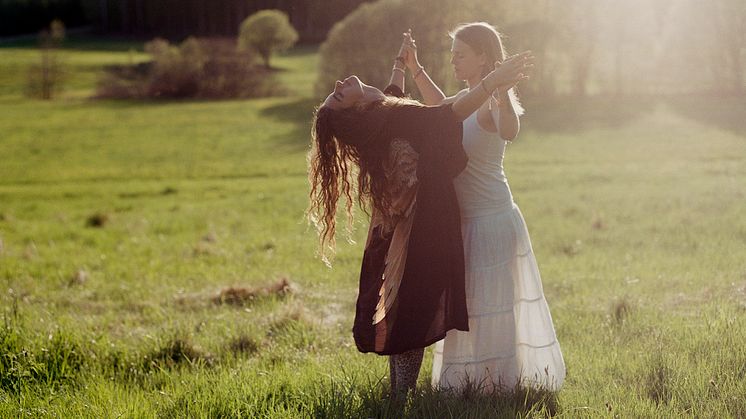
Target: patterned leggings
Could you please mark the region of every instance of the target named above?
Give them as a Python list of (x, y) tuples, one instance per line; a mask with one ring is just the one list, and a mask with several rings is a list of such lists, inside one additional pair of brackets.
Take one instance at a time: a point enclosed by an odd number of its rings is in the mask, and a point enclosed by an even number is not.
[(419, 348), (399, 354), (394, 354), (389, 357), (391, 391), (392, 395), (403, 394), (415, 388), (424, 353), (424, 348)]

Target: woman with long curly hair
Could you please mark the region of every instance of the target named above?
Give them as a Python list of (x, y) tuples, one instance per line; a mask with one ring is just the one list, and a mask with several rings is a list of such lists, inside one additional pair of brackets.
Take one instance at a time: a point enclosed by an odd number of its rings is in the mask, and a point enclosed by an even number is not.
[[(469, 160), (467, 166), (453, 181), (461, 212), (461, 224), (466, 265), (466, 292), (469, 320), (469, 331), (455, 330), (448, 332), (444, 340), (435, 345), (433, 369), (433, 385), (444, 389), (457, 389), (474, 386), (485, 391), (510, 389), (517, 384), (554, 390), (560, 389), (565, 376), (565, 365), (542, 286), (539, 272), (524, 219), (512, 196), (503, 167), (503, 159), (507, 143), (515, 139), (520, 128), (519, 117), (524, 113), (511, 84), (503, 84), (463, 121), (463, 145)], [(456, 101), (478, 89), (482, 78), (507, 56), (498, 30), (485, 22), (477, 22), (459, 26), (452, 33), (451, 62), (455, 78), (466, 83), (467, 87), (452, 97), (446, 97), (418, 62), (415, 41), (406, 42), (406, 66), (416, 75), (414, 80), (426, 104), (435, 105)]]
[(362, 352), (390, 355), (390, 376), (392, 393), (405, 392), (415, 386), (425, 347), (443, 338), (449, 329), (467, 330), (468, 323), (464, 291), (464, 265), (458, 204), (452, 181), (465, 166), (467, 159), (461, 144), (462, 120), (472, 113), (498, 88), (523, 80), (533, 58), (528, 51), (506, 60), (482, 78), (481, 87), (451, 103), (438, 106), (426, 106), (412, 100), (403, 99), (404, 57), (400, 54), (395, 63), (390, 86), (383, 91), (363, 83), (354, 75), (336, 83), (334, 89), (316, 111), (312, 132), (312, 148), (309, 154), (310, 206), (307, 214), (318, 230), (322, 256), (334, 250), (337, 205), (342, 196), (346, 201), (345, 209), (350, 223), (355, 202), (371, 210), (371, 220), (362, 263), (353, 333), (357, 347)]

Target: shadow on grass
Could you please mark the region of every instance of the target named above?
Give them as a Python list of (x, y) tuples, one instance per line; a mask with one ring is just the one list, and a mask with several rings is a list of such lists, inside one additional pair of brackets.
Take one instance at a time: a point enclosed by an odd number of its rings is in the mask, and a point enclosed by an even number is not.
[[(535, 99), (527, 102), (528, 112), (525, 120), (526, 128), (544, 133), (578, 133), (593, 129), (605, 128), (609, 129), (620, 128), (651, 112), (658, 101), (654, 97), (633, 98), (594, 97), (581, 99), (552, 99), (540, 101)], [(314, 109), (320, 104), (320, 99), (302, 98), (267, 108), (261, 112), (261, 116), (272, 118), (285, 123), (292, 124), (294, 128), (290, 134), (278, 135), (275, 139), (277, 143), (300, 149), (308, 147)]]
[[(62, 45), (63, 50), (86, 51), (109, 52), (126, 52), (130, 50), (134, 50), (140, 52), (144, 51), (144, 45), (149, 39), (144, 38), (140, 39), (130, 37), (96, 36), (82, 34), (68, 35)], [(0, 38), (0, 49), (7, 48), (34, 48), (38, 47), (38, 38), (35, 34), (26, 36), (12, 37), (4, 39)]]
[(271, 118), (284, 123), (292, 125), (293, 129), (290, 133), (284, 133), (275, 135), (273, 139), (280, 145), (286, 146), (296, 149), (305, 149), (309, 146), (311, 138), (310, 134), (315, 107), (319, 105), (320, 101), (314, 98), (301, 98), (288, 102), (283, 103), (263, 109), (259, 114), (263, 117)]
[(609, 129), (620, 128), (649, 113), (658, 105), (662, 104), (675, 113), (686, 118), (740, 135), (746, 135), (746, 97), (737, 95), (716, 96), (712, 95), (669, 95), (665, 96), (634, 96), (617, 98), (612, 96), (603, 96), (584, 98), (554, 98), (543, 100), (539, 98), (531, 98), (526, 100), (527, 113), (523, 120), (528, 129), (546, 133), (578, 133), (593, 129)]
[(522, 119), (528, 128), (543, 133), (578, 133), (593, 129), (608, 129), (620, 128), (641, 117), (651, 112), (657, 103), (657, 99), (651, 96), (639, 97), (622, 97), (622, 98), (599, 96), (600, 97), (576, 98), (554, 98), (543, 100), (539, 98), (533, 98), (526, 100), (527, 113)]
[(161, 406), (158, 416), (169, 417), (301, 417), (333, 419), (362, 418), (446, 418), (450, 417), (476, 418), (552, 417), (560, 414), (555, 395), (546, 393), (522, 391), (499, 394), (455, 393), (427, 389), (418, 391), (406, 398), (393, 398), (388, 396), (388, 386), (381, 382), (359, 383), (334, 381), (330, 384), (322, 384), (314, 389), (301, 388), (291, 380), (268, 388), (255, 388), (253, 392), (235, 392), (229, 389), (215, 390), (215, 384), (199, 383)]
[(177, 105), (201, 105), (207, 103), (218, 103), (223, 104), (231, 102), (243, 102), (247, 100), (260, 99), (267, 99), (266, 97), (254, 98), (250, 99), (244, 98), (231, 98), (223, 99), (201, 98), (147, 98), (143, 99), (131, 98), (120, 99), (110, 98), (101, 98), (94, 95), (79, 103), (73, 103), (66, 105), (68, 109), (73, 108), (83, 109), (93, 106), (114, 110), (120, 109), (151, 108), (169, 107)]
[(382, 382), (353, 386), (337, 383), (325, 388), (324, 392), (313, 401), (310, 414), (315, 417), (334, 418), (363, 417), (390, 418), (430, 418), (459, 417), (478, 418), (553, 417), (559, 413), (557, 395), (548, 391), (518, 388), (509, 391), (493, 392), (481, 392), (474, 386), (468, 386), (460, 391), (437, 390), (430, 388), (421, 389), (405, 398), (393, 398), (388, 396), (388, 388)]
[(663, 102), (670, 109), (681, 116), (694, 120), (700, 123), (722, 129), (741, 136), (746, 136), (746, 96), (729, 95), (727, 96), (707, 96), (697, 95), (695, 96), (674, 96), (665, 98)]
[(302, 45), (298, 45), (278, 55), (278, 56), (283, 58), (287, 57), (290, 58), (301, 57), (316, 54), (320, 48), (320, 44), (304, 44)]

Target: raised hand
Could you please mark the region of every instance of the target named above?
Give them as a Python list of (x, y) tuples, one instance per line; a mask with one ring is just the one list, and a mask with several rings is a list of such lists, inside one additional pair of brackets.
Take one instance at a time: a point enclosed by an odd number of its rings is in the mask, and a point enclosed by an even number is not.
[(521, 81), (528, 80), (529, 76), (524, 74), (519, 78), (515, 78), (512, 82), (498, 86), (497, 90), (496, 91), (499, 97), (506, 95), (509, 90), (517, 86)]
[(405, 49), (406, 53), (403, 57), (405, 60), (405, 65), (410, 71), (415, 72), (419, 70), (420, 66), (417, 56), (417, 48), (416, 43), (412, 36), (412, 32), (410, 28), (408, 31), (403, 33), (403, 37), (402, 48)]
[(408, 48), (408, 44), (406, 40), (403, 40), (399, 50), (397, 54), (397, 61), (400, 61), (399, 58), (400, 56), (403, 61), (402, 62), (406, 67), (406, 61), (409, 54)]
[(488, 88), (495, 90), (506, 91), (516, 85), (520, 82), (529, 79), (527, 73), (533, 66), (534, 57), (530, 51), (526, 51), (519, 54), (516, 54), (507, 58), (501, 62), (499, 61), (495, 63), (495, 69), (485, 77)]

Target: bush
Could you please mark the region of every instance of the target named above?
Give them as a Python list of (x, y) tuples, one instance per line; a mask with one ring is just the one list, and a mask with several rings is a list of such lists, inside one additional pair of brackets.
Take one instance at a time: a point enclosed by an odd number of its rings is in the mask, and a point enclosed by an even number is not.
[(284, 50), (293, 46), (298, 41), (298, 34), (289, 22), (288, 17), (285, 13), (279, 10), (262, 10), (250, 16), (244, 20), (240, 27), (239, 42), (239, 49), (243, 51), (253, 49), (258, 52), (264, 61), (266, 69), (270, 69), (270, 58), (273, 52)]
[(141, 64), (109, 67), (99, 82), (97, 96), (103, 98), (133, 99), (156, 98), (241, 98), (270, 96), (285, 93), (269, 72), (257, 64), (253, 56), (243, 53), (238, 53), (234, 42), (226, 39), (203, 39), (189, 38), (177, 47), (162, 39), (156, 39), (146, 44), (145, 49), (153, 58), (151, 62)]
[(178, 47), (172, 46), (168, 41), (161, 39), (156, 39), (145, 44), (145, 51), (153, 57), (153, 64), (151, 68), (148, 96), (153, 97), (163, 96), (168, 97), (195, 97), (199, 89), (199, 82), (203, 66), (206, 62), (206, 53), (197, 40), (193, 38), (189, 38)]
[(251, 54), (239, 53), (234, 41), (218, 40), (203, 40), (201, 41), (208, 51), (208, 60), (203, 68), (200, 90), (200, 96), (210, 98), (233, 97), (240, 98), (273, 96), (287, 93), (275, 76), (260, 65), (257, 65), (255, 57)]

